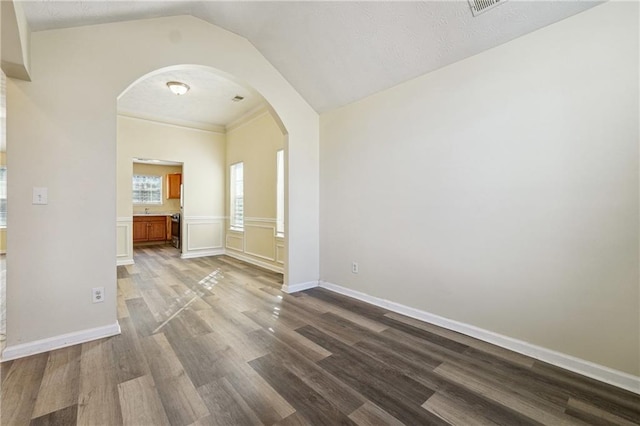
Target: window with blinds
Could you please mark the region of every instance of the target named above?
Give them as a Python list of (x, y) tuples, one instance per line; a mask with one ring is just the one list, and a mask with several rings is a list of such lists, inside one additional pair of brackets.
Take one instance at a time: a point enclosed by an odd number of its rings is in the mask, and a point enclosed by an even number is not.
[(155, 205), (162, 204), (162, 176), (133, 175), (133, 188), (132, 192), (133, 204), (147, 204)]
[(230, 228), (242, 230), (244, 223), (244, 209), (243, 188), (244, 184), (243, 175), (243, 162), (230, 165)]
[(0, 169), (0, 226), (6, 226), (7, 222), (7, 179), (6, 181), (7, 173), (7, 168), (3, 166)]
[(284, 151), (280, 149), (277, 153), (277, 183), (276, 190), (277, 188), (276, 213), (276, 232), (278, 236), (284, 236)]

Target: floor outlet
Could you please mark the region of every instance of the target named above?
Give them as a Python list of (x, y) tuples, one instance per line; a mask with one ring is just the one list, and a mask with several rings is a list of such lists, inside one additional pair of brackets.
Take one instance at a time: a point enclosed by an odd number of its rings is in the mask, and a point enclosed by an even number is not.
[(92, 289), (92, 302), (95, 303), (100, 303), (104, 301), (104, 287), (97, 287)]
[(357, 274), (359, 273), (359, 267), (357, 262), (352, 262), (352, 273)]

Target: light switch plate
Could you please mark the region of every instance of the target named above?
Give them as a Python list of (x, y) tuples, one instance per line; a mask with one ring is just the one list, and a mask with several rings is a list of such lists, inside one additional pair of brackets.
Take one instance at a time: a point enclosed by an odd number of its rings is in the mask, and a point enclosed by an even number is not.
[(48, 204), (48, 188), (44, 187), (33, 187), (33, 199), (32, 204), (37, 205), (44, 205)]

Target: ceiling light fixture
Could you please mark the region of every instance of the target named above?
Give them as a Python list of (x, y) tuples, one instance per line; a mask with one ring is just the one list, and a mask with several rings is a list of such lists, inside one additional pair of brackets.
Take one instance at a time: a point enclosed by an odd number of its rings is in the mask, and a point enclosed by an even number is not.
[(167, 87), (176, 95), (183, 95), (188, 92), (190, 88), (187, 84), (180, 82), (175, 81), (171, 81), (166, 83)]

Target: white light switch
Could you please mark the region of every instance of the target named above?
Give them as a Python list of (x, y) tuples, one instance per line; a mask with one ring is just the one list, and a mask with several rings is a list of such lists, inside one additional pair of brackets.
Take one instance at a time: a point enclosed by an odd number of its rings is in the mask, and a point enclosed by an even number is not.
[(33, 199), (32, 204), (37, 205), (44, 205), (48, 204), (48, 188), (44, 187), (33, 187)]

